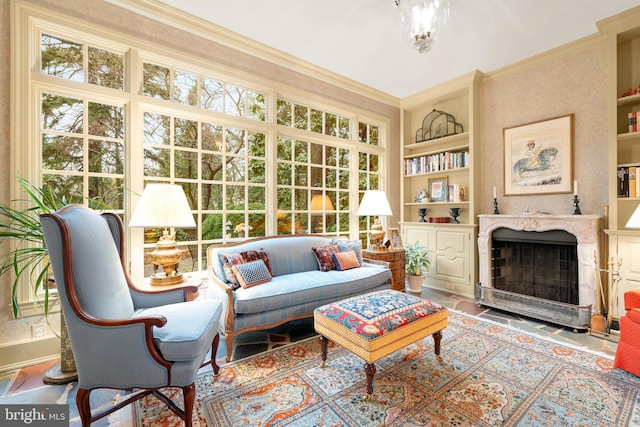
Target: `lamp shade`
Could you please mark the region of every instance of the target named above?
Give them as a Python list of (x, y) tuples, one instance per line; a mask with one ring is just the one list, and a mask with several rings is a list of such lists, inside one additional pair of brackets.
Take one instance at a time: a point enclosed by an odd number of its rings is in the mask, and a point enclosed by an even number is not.
[(357, 215), (362, 216), (391, 216), (392, 212), (385, 193), (380, 190), (366, 190), (357, 212)]
[(636, 229), (640, 228), (640, 204), (635, 210), (634, 212), (626, 224), (626, 228)]
[(130, 221), (129, 227), (162, 228), (172, 227), (175, 228), (192, 228), (196, 227), (195, 222), (183, 189), (180, 185), (157, 183), (151, 183), (146, 186)]
[(314, 195), (311, 200), (310, 211), (334, 210), (334, 207), (328, 195)]

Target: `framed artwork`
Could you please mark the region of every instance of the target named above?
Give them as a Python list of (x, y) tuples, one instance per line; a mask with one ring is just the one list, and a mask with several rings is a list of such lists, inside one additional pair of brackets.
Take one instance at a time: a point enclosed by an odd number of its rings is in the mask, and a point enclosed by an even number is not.
[(392, 249), (399, 249), (403, 248), (403, 244), (400, 236), (399, 229), (396, 227), (393, 227), (389, 228), (389, 241), (390, 245), (389, 248)]
[(447, 201), (447, 196), (446, 192), (447, 188), (447, 176), (440, 176), (436, 177), (428, 178), (428, 190), (430, 201), (435, 202), (443, 202)]
[(574, 114), (568, 115), (504, 129), (504, 195), (511, 195), (550, 194), (555, 193), (572, 193), (573, 165)]

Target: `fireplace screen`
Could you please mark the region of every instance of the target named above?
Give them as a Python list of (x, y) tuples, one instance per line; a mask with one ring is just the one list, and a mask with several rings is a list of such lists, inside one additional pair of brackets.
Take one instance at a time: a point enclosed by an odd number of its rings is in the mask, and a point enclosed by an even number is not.
[(517, 231), (505, 228), (501, 228), (494, 231), (492, 235), (492, 252), (493, 288), (548, 300), (571, 304), (579, 304), (577, 245), (577, 241), (574, 235), (560, 230), (537, 232)]

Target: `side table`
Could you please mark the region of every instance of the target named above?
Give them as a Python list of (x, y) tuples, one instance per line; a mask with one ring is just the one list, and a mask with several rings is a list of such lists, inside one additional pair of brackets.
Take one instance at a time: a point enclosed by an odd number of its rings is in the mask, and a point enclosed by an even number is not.
[(363, 249), (363, 258), (372, 260), (389, 262), (392, 275), (391, 285), (393, 290), (405, 292), (405, 249), (395, 249), (374, 251), (374, 250)]
[(159, 291), (170, 290), (187, 285), (194, 286), (198, 286), (198, 291), (189, 293), (187, 299), (188, 301), (192, 301), (198, 298), (199, 294), (199, 290), (202, 286), (204, 282), (202, 278), (196, 275), (194, 275), (189, 277), (185, 276), (183, 282), (179, 284), (169, 285), (150, 285), (150, 277), (145, 277), (142, 283), (135, 285), (140, 289), (146, 291), (152, 291), (150, 292)]

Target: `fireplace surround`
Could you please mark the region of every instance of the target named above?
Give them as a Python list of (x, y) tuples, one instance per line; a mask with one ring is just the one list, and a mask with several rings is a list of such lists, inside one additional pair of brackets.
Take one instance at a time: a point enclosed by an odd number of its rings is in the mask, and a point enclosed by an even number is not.
[[(547, 215), (540, 214), (500, 215), (479, 215), (478, 251), (479, 257), (479, 282), (476, 286), (476, 300), (481, 304), (579, 329), (588, 329), (591, 315), (599, 309), (599, 295), (596, 291), (596, 272), (594, 264), (594, 257), (600, 260), (600, 237), (602, 230), (602, 217), (594, 215)], [(538, 233), (535, 237), (545, 232), (568, 234), (567, 244), (574, 240), (577, 269), (577, 295), (572, 296), (568, 302), (555, 301), (547, 296), (543, 297), (528, 295), (522, 292), (504, 291), (494, 286), (494, 276), (492, 248), (493, 242), (493, 233), (501, 234), (504, 230), (511, 230)], [(517, 236), (519, 232), (512, 235)]]

